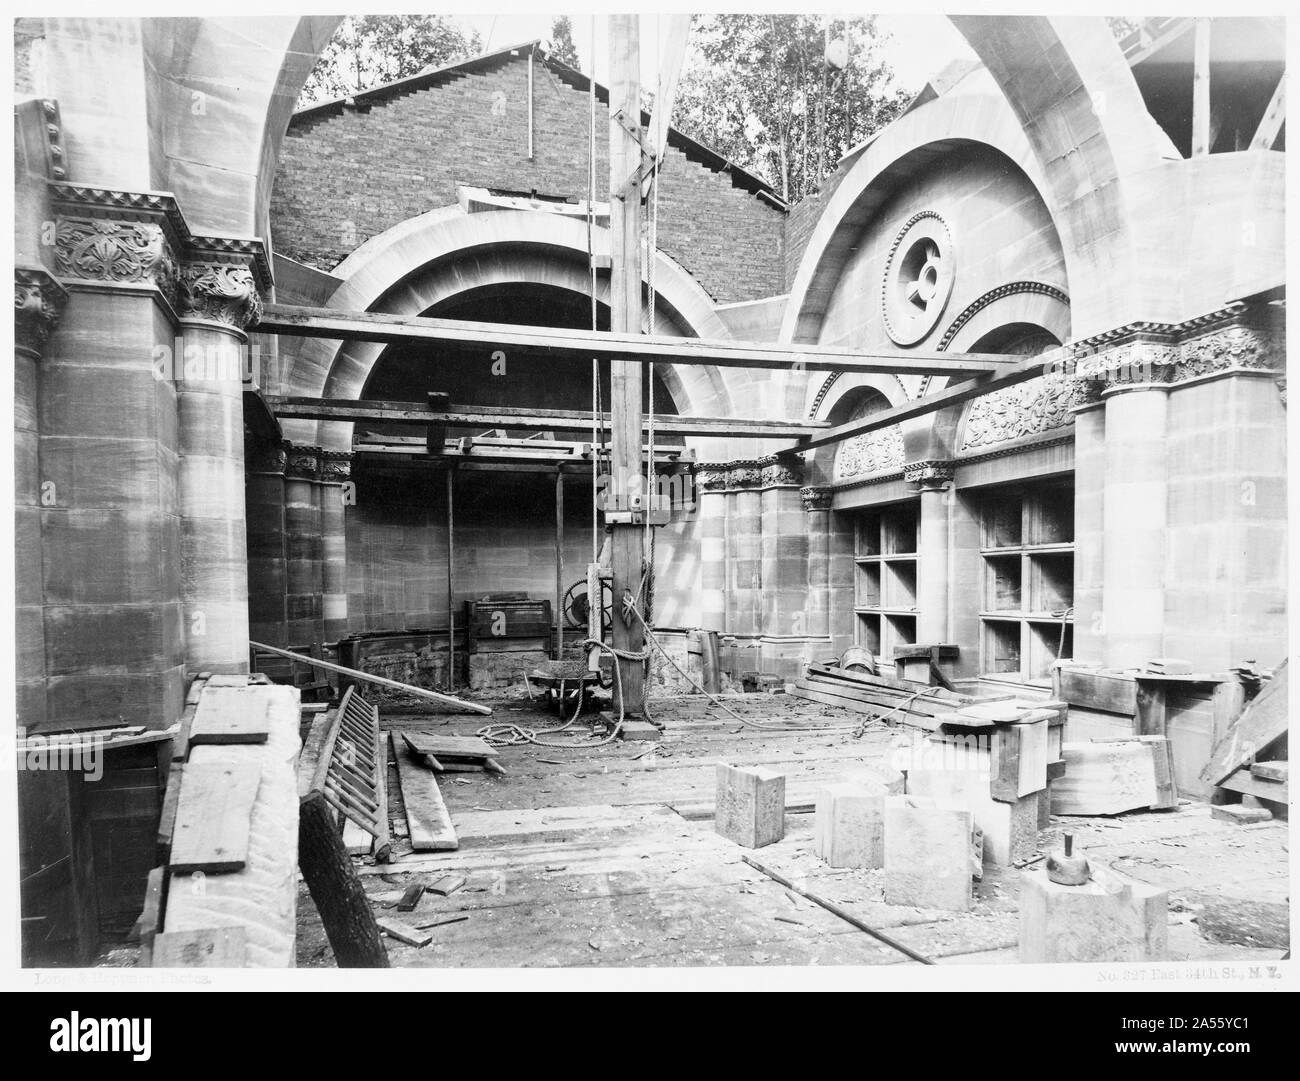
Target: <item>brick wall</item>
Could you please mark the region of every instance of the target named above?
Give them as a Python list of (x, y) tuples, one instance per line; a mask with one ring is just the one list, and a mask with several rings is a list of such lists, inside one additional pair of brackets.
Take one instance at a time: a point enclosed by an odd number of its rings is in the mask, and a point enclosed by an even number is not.
[[(444, 78), (439, 84), (330, 114), (301, 115), (291, 125), (283, 146), (271, 203), (272, 237), (278, 253), (328, 271), (364, 241), (413, 216), (457, 202), (458, 184), (585, 199), (588, 162), (588, 94), (564, 82), (542, 62), (535, 65), (534, 160), (528, 160), (528, 60), (505, 56), (499, 63)], [(732, 183), (730, 175), (689, 159), (681, 149), (668, 148), (659, 198), (659, 246), (684, 265), (718, 302), (754, 299), (782, 292), (784, 280), (782, 237), (785, 213)], [(597, 198), (603, 200), (608, 189), (607, 109), (597, 102)]]

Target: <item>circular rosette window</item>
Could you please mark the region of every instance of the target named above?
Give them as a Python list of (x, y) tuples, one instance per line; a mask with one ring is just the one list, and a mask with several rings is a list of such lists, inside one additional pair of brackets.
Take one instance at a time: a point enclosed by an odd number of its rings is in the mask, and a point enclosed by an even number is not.
[(952, 241), (948, 228), (936, 212), (926, 211), (913, 215), (895, 239), (886, 265), (882, 290), (882, 313), (887, 332), (895, 343), (905, 346), (915, 345), (934, 329), (950, 297), (955, 277), (955, 264)]

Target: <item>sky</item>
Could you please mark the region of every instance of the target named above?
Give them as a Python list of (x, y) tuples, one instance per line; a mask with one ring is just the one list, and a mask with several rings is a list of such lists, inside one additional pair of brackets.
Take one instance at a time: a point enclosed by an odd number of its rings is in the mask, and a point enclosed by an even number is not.
[[(897, 86), (910, 91), (919, 91), (927, 78), (956, 58), (973, 58), (974, 54), (946, 17), (939, 14), (880, 14), (877, 25), (892, 37), (884, 53), (894, 71)], [(448, 12), (478, 30), (487, 49), (549, 36), (554, 14), (461, 15)], [(574, 30), (573, 36), (585, 72), (590, 64), (593, 18), (590, 14), (570, 15)], [(648, 87), (653, 87), (656, 62), (653, 48), (648, 45), (655, 15), (643, 16), (642, 36), (643, 46), (642, 82)], [(596, 80), (606, 83), (607, 45), (603, 16), (595, 16)]]

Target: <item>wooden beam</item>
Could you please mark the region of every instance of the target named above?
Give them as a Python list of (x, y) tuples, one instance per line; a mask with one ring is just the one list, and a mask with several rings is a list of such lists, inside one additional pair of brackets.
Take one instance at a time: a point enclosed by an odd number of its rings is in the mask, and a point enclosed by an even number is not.
[(1196, 18), (1194, 46), (1193, 97), (1192, 143), (1190, 154), (1194, 157), (1209, 154), (1211, 145), (1210, 65), (1210, 18)]
[(1043, 375), (1052, 363), (1048, 357), (1040, 356), (1025, 360), (1018, 361), (1014, 367), (1000, 375), (963, 381), (943, 391), (892, 407), (859, 419), (841, 424), (802, 440), (789, 450), (802, 451), (836, 443), (907, 420), (934, 412)]
[[(590, 437), (593, 417), (589, 411), (500, 407), (447, 406), (436, 409), (409, 402), (372, 400), (343, 401), (319, 398), (270, 398), (266, 401), (277, 418), (376, 422), (511, 429), (529, 431), (578, 432)], [(684, 417), (657, 413), (654, 418), (655, 431), (658, 435), (771, 439), (799, 438), (831, 427), (827, 421), (772, 421), (710, 417)], [(603, 430), (609, 427), (609, 414), (602, 412), (598, 421)]]
[(487, 357), (493, 351), (589, 361), (593, 358), (781, 370), (833, 371), (864, 374), (973, 375), (1005, 369), (1009, 359), (1006, 355), (915, 350), (865, 352), (812, 345), (775, 345), (700, 338), (678, 338), (617, 331), (613, 333), (417, 317), (269, 304), (252, 330), (256, 333), (387, 343), (419, 343), (463, 348), (479, 346)]
[(1280, 78), (1269, 104), (1250, 144), (1250, 150), (1268, 150), (1273, 148), (1286, 116), (1286, 76), (1284, 72)]
[(1149, 44), (1126, 54), (1126, 61), (1130, 67), (1134, 67), (1160, 52), (1194, 27), (1194, 19), (1182, 17), (1169, 20), (1168, 26), (1150, 40)]

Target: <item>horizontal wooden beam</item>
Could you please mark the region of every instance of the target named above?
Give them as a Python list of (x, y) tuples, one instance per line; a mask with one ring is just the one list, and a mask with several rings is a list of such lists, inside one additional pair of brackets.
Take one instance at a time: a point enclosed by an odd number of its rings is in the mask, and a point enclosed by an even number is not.
[[(427, 425), (439, 425), (580, 433), (590, 437), (593, 426), (592, 413), (579, 410), (554, 410), (505, 407), (477, 407), (449, 406), (435, 410), (410, 402), (370, 400), (344, 401), (329, 399), (267, 397), (267, 404), (276, 417), (283, 419), (362, 421)], [(657, 435), (775, 439), (799, 438), (831, 427), (828, 421), (768, 421), (655, 414), (654, 425)], [(607, 430), (610, 422), (608, 413), (601, 413), (600, 427)]]
[(1054, 353), (1023, 360), (1017, 358), (1015, 366), (1001, 374), (963, 381), (942, 391), (841, 424), (805, 439), (788, 450), (802, 451), (833, 444), (974, 399), (1003, 388), (1013, 386), (1045, 374), (1051, 369)]
[(867, 352), (808, 345), (770, 345), (724, 340), (624, 334), (417, 317), (272, 304), (267, 305), (253, 332), (316, 338), (483, 348), (486, 357), (497, 350), (510, 354), (586, 360), (597, 359), (784, 370), (830, 371), (875, 374), (969, 376), (1005, 369), (1009, 359), (1004, 355), (911, 350), (905, 352)]

